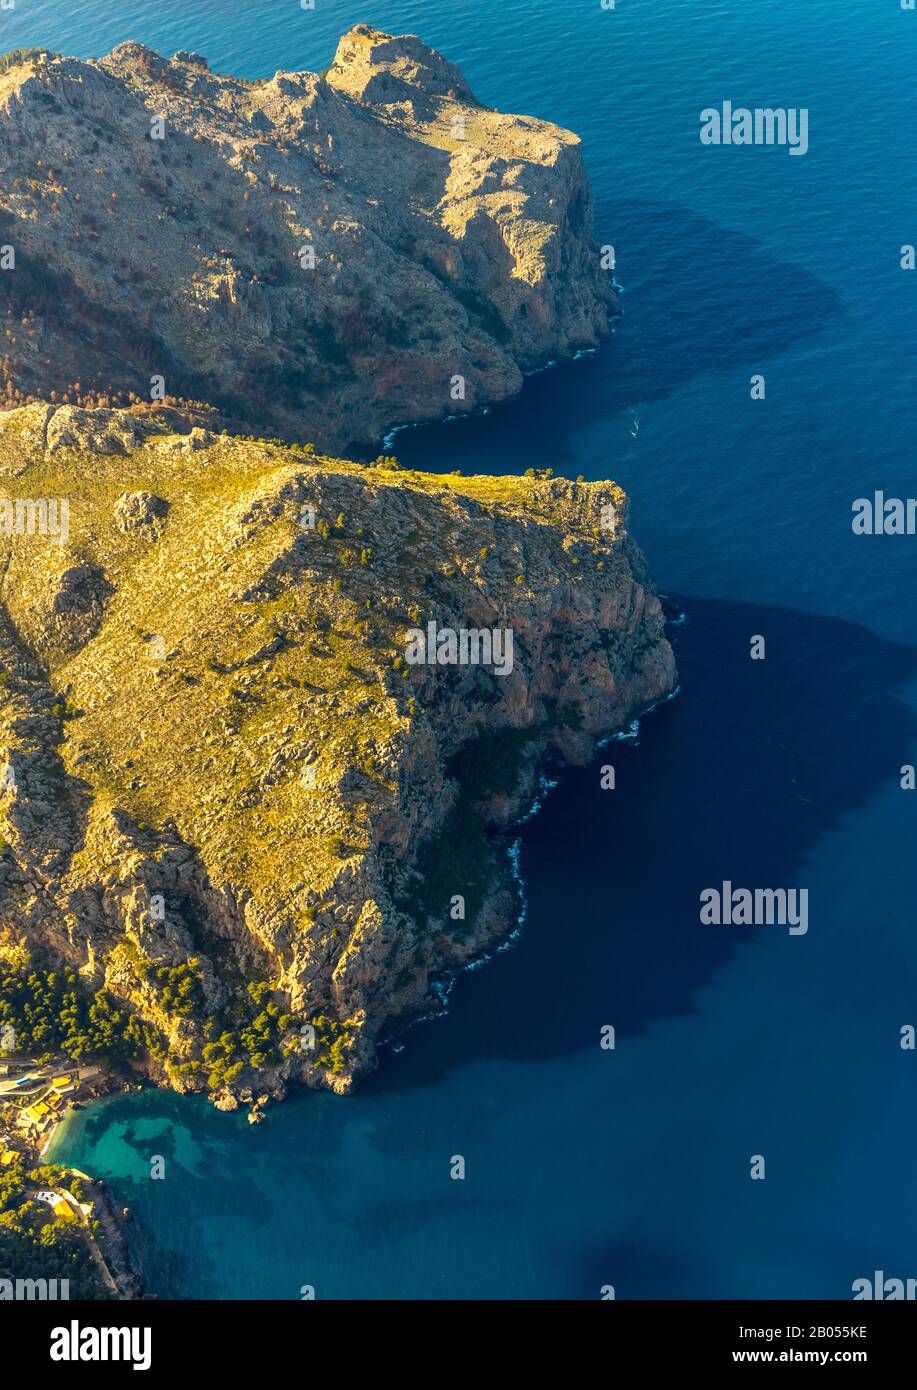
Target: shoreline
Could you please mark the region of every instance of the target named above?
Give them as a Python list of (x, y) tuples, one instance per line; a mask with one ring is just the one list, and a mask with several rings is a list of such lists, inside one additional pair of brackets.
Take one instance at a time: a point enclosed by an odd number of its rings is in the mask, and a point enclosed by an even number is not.
[[(391, 449), (399, 433), (485, 417), (503, 405), (509, 406), (518, 401), (525, 384), (531, 378), (575, 363), (585, 358), (596, 356), (614, 338), (615, 326), (622, 314), (618, 312), (608, 316), (609, 333), (607, 338), (595, 345), (576, 349), (566, 355), (551, 358), (540, 365), (521, 372), (523, 386), (516, 392), (502, 399), (487, 403), (469, 411), (448, 414), (432, 419), (409, 421), (390, 427), (381, 437), (382, 449)], [(616, 292), (621, 288), (613, 281)]]
[(75, 1112), (75, 1107), (69, 1105), (43, 1137), (38, 1149), (39, 1158), (43, 1164), (54, 1164), (55, 1160), (51, 1150), (53, 1145), (61, 1139), (62, 1135)]

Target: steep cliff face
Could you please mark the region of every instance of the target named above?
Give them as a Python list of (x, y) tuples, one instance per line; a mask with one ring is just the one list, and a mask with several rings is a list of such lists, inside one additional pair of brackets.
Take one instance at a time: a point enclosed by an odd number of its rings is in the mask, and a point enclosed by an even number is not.
[[(0, 416), (0, 655), (0, 809), (3, 942), (43, 949), (136, 1010), (163, 1040), (148, 1063), (153, 1074), (180, 1088), (210, 1088), (228, 1104), (253, 1088), (275, 1090), (291, 1077), (345, 1091), (368, 1064), (385, 1026), (430, 1005), (432, 976), (471, 958), (514, 925), (513, 886), (499, 837), (534, 791), (538, 761), (552, 748), (573, 762), (674, 686), (674, 665), (659, 604), (627, 528), (627, 501), (616, 485), (548, 479), (439, 476), (358, 465), (179, 426), (174, 416), (33, 405)], [(462, 661), (462, 635), (502, 633), (483, 662)]]
[(479, 105), (459, 72), (414, 36), (394, 38), (361, 25), (344, 36), (326, 74), (287, 72), (256, 83), (214, 75), (198, 55), (179, 52), (172, 61), (129, 41), (98, 62), (51, 56), (29, 60), (0, 75), (0, 241), (16, 259), (0, 276), (0, 314), (6, 309), (0, 392), (10, 403), (55, 392), (80, 404), (123, 389), (149, 401), (151, 390), (216, 403), (227, 414), (330, 450), (377, 439), (390, 425), (468, 411), (517, 392), (523, 371), (602, 341), (617, 300), (592, 238), (592, 204), (575, 135), (543, 121), (497, 113)]

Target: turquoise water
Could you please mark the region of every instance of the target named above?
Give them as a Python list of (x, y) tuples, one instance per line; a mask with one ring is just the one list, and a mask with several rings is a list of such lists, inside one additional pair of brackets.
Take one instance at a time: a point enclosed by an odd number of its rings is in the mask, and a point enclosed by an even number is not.
[[(897, 1046), (900, 1026), (915, 1022), (915, 795), (899, 790), (897, 771), (916, 755), (915, 537), (853, 537), (850, 503), (863, 494), (914, 495), (915, 274), (898, 269), (900, 245), (917, 240), (913, 147), (917, 18), (892, 0), (620, 1), (614, 13), (574, 0), (401, 4), (320, 0), (314, 13), (290, 3), (154, 3), (69, 5), (23, 1), (0, 19), (0, 48), (34, 42), (89, 55), (131, 36), (164, 50), (199, 48), (217, 69), (255, 77), (283, 68), (327, 66), (339, 33), (357, 21), (419, 33), (460, 65), (482, 101), (564, 122), (580, 132), (596, 198), (598, 239), (615, 243), (626, 311), (612, 344), (596, 356), (530, 379), (520, 400), (476, 420), (401, 433), (396, 452), (412, 465), (504, 471), (535, 465), (620, 481), (633, 495), (633, 524), (660, 587), (678, 596), (687, 620), (676, 631), (683, 693), (643, 722), (639, 744), (614, 746), (617, 791), (601, 793), (595, 768), (565, 774), (521, 839), (529, 915), (519, 942), (456, 983), (448, 1016), (413, 1029), (355, 1097), (299, 1096), (256, 1128), (195, 1101), (155, 1093), (116, 1099), (74, 1117), (57, 1154), (106, 1177), (135, 1215), (152, 1290), (164, 1296), (294, 1298), (310, 1283), (320, 1297), (593, 1297), (609, 1282), (621, 1297), (849, 1297), (852, 1280), (875, 1271), (917, 1276), (915, 1055)], [(796, 939), (775, 928), (700, 927), (698, 892), (727, 878), (738, 884), (809, 888), (810, 932)], [(698, 112), (727, 99), (753, 106), (804, 106), (810, 111), (810, 152), (700, 146)], [(767, 636), (767, 661), (748, 661), (749, 637)], [(767, 1181), (749, 1181), (750, 1155), (766, 1156)], [(766, 375), (767, 400), (749, 400), (749, 377)], [(148, 1180), (151, 1155), (167, 1157), (165, 1180)], [(618, 1030), (613, 1053), (596, 1045), (604, 1023)], [(465, 1155), (467, 1180), (450, 1181), (450, 1157)]]

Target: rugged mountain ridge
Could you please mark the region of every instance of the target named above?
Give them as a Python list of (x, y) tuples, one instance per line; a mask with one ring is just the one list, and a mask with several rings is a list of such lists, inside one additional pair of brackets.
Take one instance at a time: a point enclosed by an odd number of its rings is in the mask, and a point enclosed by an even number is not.
[[(539, 477), (470, 478), (398, 471), (389, 459), (368, 467), (273, 444), (224, 437), (168, 411), (93, 411), (37, 403), (0, 415), (0, 834), (0, 949), (10, 961), (35, 950), (77, 969), (87, 990), (103, 989), (149, 1028), (143, 1062), (155, 1078), (182, 1089), (208, 1089), (221, 1105), (281, 1090), (290, 1078), (345, 1091), (368, 1065), (383, 1030), (431, 1005), (436, 974), (467, 962), (513, 927), (513, 880), (498, 838), (534, 793), (539, 762), (551, 748), (574, 763), (673, 686), (676, 674), (661, 609), (627, 525), (627, 499), (616, 485)], [(412, 629), (512, 629), (513, 665), (505, 676), (485, 665), (411, 665), (405, 658)], [(66, 527), (49, 525), (53, 500), (67, 501)]]
[(99, 61), (37, 54), (0, 72), (0, 240), (16, 263), (0, 272), (0, 313), (5, 309), (0, 391), (10, 405), (33, 396), (97, 403), (126, 390), (147, 401), (152, 391), (217, 404), (228, 416), (336, 451), (377, 439), (391, 425), (460, 413), (516, 393), (525, 371), (600, 343), (618, 301), (592, 236), (592, 202), (575, 135), (544, 121), (494, 112), (478, 103), (459, 71), (414, 36), (391, 37), (362, 24), (344, 36), (326, 73), (284, 72), (256, 83), (215, 75), (200, 55), (182, 51), (169, 60), (134, 42), (123, 43)]

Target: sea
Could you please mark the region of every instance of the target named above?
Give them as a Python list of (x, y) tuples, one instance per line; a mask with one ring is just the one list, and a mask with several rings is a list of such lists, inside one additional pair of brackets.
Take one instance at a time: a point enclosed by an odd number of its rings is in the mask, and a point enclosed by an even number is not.
[[(166, 1299), (538, 1299), (850, 1298), (856, 1278), (917, 1276), (917, 1052), (901, 1045), (917, 1021), (917, 793), (902, 787), (902, 768), (917, 760), (917, 536), (853, 533), (856, 498), (917, 496), (914, 419), (917, 390), (917, 271), (902, 268), (902, 247), (917, 243), (917, 13), (889, 0), (527, 0), (194, 0), (20, 0), (0, 13), (0, 50), (34, 44), (89, 57), (131, 37), (164, 52), (198, 49), (217, 71), (255, 77), (328, 66), (340, 34), (357, 22), (419, 35), (460, 66), (482, 102), (577, 130), (596, 201), (596, 240), (614, 247), (624, 313), (601, 351), (529, 377), (519, 398), (474, 418), (401, 431), (391, 447), (411, 467), (504, 473), (535, 467), (621, 483), (632, 497), (632, 525), (657, 584), (684, 618), (673, 627), (681, 690), (583, 769), (555, 771), (539, 812), (520, 827), (517, 859), (528, 910), (512, 944), (455, 981), (445, 1013), (404, 1033), (352, 1097), (304, 1093), (271, 1110), (257, 1128), (198, 1099), (144, 1090), (77, 1111), (58, 1137), (52, 1156), (105, 1179), (130, 1219), (149, 1290)], [(698, 895), (723, 885), (807, 890), (809, 930), (701, 923)], [(700, 112), (724, 104), (808, 112), (808, 148), (702, 144)], [(600, 767), (615, 766), (615, 789), (601, 789)]]

